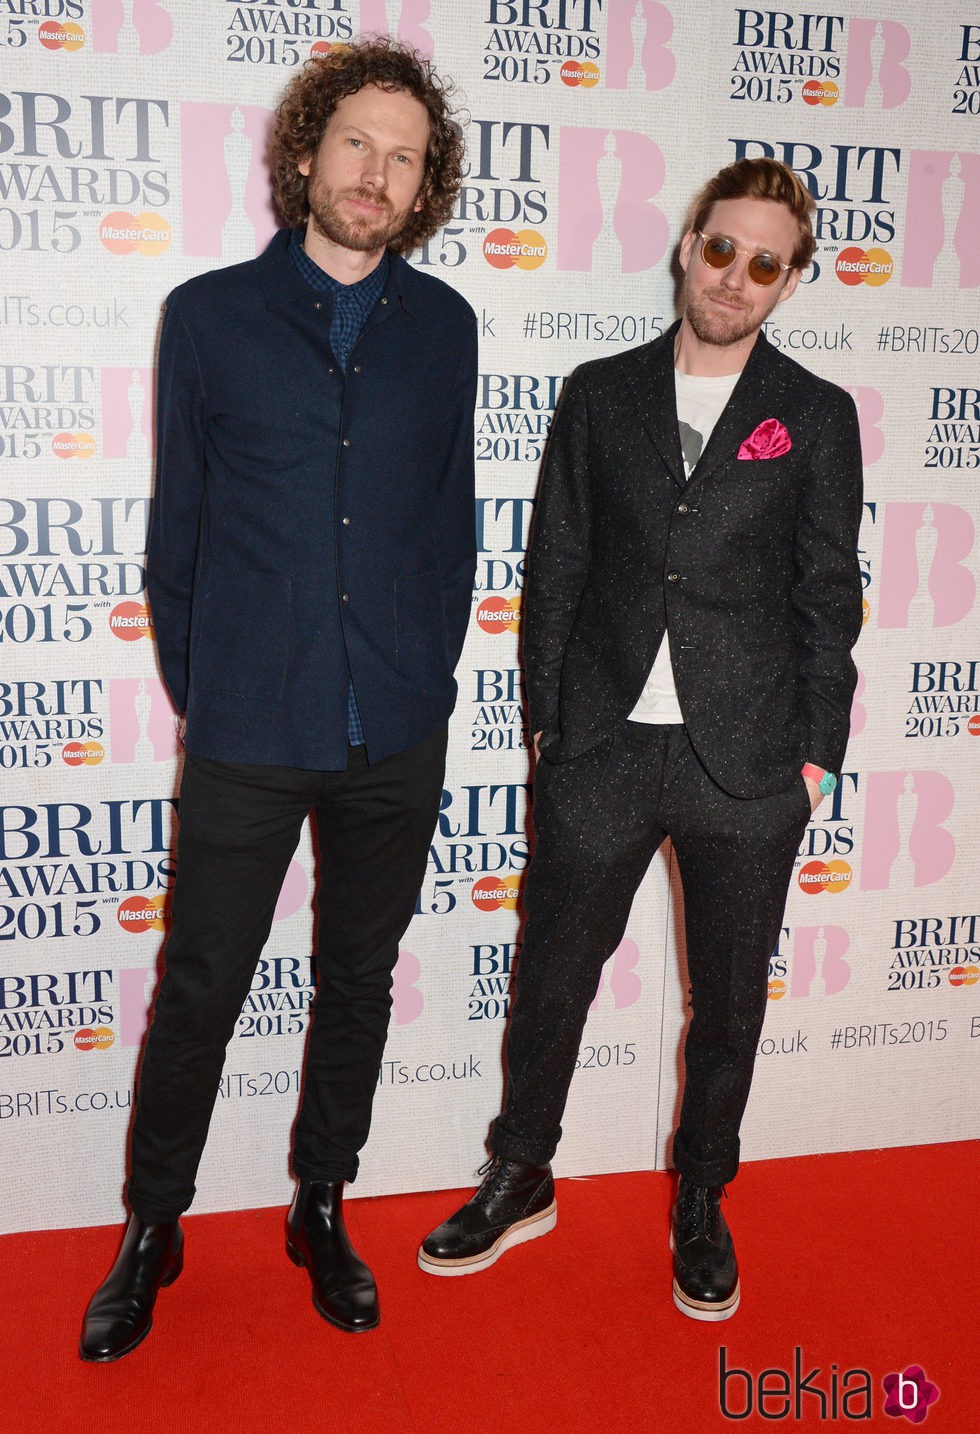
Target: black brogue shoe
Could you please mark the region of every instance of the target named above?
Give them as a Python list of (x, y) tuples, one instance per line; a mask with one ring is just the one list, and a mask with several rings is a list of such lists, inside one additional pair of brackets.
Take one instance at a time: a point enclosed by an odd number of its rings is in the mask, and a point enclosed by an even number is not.
[(178, 1221), (156, 1224), (145, 1223), (132, 1214), (127, 1226), (121, 1248), (109, 1275), (93, 1296), (86, 1311), (79, 1347), (81, 1359), (91, 1362), (112, 1362), (134, 1350), (151, 1330), (154, 1305), (158, 1291), (176, 1280), (183, 1267), (183, 1235)]
[(674, 1253), (673, 1300), (678, 1309), (691, 1318), (703, 1321), (721, 1321), (733, 1315), (738, 1307), (740, 1296), (738, 1269), (732, 1238), (720, 1207), (722, 1187), (697, 1186), (681, 1178), (673, 1211), (671, 1241)]
[(467, 1275), (488, 1268), (507, 1250), (519, 1244), (549, 1233), (557, 1224), (557, 1210), (551, 1166), (537, 1166), (495, 1157), (490, 1162), (482, 1183), (470, 1200), (427, 1237), (418, 1251), (419, 1267), (430, 1274), (448, 1276)]
[(372, 1273), (353, 1249), (344, 1222), (342, 1204), (343, 1186), (342, 1182), (301, 1182), (287, 1220), (287, 1254), (294, 1263), (307, 1269), (311, 1279), (313, 1304), (322, 1317), (342, 1330), (356, 1332), (373, 1329), (381, 1322), (377, 1290)]

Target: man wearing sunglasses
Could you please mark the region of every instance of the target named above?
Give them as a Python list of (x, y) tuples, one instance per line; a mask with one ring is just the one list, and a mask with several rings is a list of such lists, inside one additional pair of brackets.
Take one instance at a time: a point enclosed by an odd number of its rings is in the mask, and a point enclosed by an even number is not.
[(655, 343), (577, 368), (565, 386), (547, 452), (528, 566), (523, 643), (530, 716), (539, 756), (535, 780), (536, 847), (525, 892), (527, 919), (507, 1048), (507, 1100), (491, 1134), (492, 1160), (477, 1194), (423, 1242), (418, 1261), (430, 1274), (466, 1274), (488, 1267), (507, 1249), (553, 1229), (557, 1212), (550, 1166), (585, 1021), (603, 963), (621, 941), (635, 893), (658, 846), (670, 835), (683, 884), (692, 1016), (685, 1043), (685, 1088), (672, 1156), (680, 1178), (672, 1219), (675, 1305), (694, 1320), (725, 1320), (739, 1305), (738, 1263), (719, 1200), (738, 1169), (740, 1128), (767, 1002), (768, 973), (798, 847), (813, 810), (833, 790), (846, 744), (855, 671), (850, 652), (862, 625), (861, 582), (856, 553), (862, 502), (859, 432), (853, 400), (770, 346), (761, 328), (775, 307), (792, 296), (813, 253), (812, 198), (790, 169), (760, 158), (726, 167), (701, 190), (679, 252), (684, 276), (680, 321)]

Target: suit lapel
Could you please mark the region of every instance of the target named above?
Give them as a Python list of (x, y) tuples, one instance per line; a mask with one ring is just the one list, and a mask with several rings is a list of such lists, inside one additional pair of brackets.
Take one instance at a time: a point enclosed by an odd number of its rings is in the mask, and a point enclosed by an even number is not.
[(634, 352), (636, 363), (626, 376), (630, 394), (646, 433), (678, 488), (687, 486), (677, 418), (674, 379), (674, 341), (679, 325), (675, 323), (660, 339)]
[(701, 481), (736, 458), (740, 445), (765, 418), (780, 417), (779, 409), (783, 395), (773, 359), (773, 351), (761, 331), (729, 400), (712, 432), (691, 478), (691, 484)]

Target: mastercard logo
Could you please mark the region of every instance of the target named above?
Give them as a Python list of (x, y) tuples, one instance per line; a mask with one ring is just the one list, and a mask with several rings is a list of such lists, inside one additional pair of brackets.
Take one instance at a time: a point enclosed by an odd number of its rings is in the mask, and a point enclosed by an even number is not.
[(786, 993), (786, 982), (780, 978), (774, 978), (769, 980), (767, 994), (769, 1000), (774, 1001), (783, 998)]
[(852, 880), (853, 873), (849, 864), (842, 860), (836, 859), (825, 863), (817, 860), (805, 864), (800, 871), (798, 881), (800, 887), (806, 894), (817, 895), (824, 891), (836, 893), (846, 889)]
[(593, 88), (598, 84), (600, 77), (600, 72), (597, 66), (589, 61), (580, 62), (573, 59), (562, 64), (560, 71), (560, 79), (566, 86), (571, 87)]
[(164, 896), (149, 898), (138, 896), (132, 896), (123, 901), (117, 909), (117, 921), (124, 930), (131, 933), (141, 933), (148, 930), (165, 931), (169, 920), (168, 898)]
[(953, 986), (973, 986), (980, 978), (980, 966), (972, 965), (960, 965), (950, 968), (948, 975), (949, 984)]
[(880, 287), (892, 277), (894, 266), (893, 261), (889, 253), (883, 249), (874, 247), (866, 250), (853, 246), (839, 252), (835, 262), (835, 273), (840, 281), (849, 286), (854, 286), (864, 283), (872, 287)]
[(835, 105), (839, 98), (839, 87), (831, 80), (809, 80), (804, 83), (801, 94), (804, 102), (812, 106), (821, 105), (827, 107)]
[(134, 641), (147, 636), (152, 636), (152, 625), (148, 607), (134, 601), (126, 601), (116, 605), (111, 611), (109, 619), (109, 627), (114, 636), (126, 641)]
[(52, 453), (60, 458), (65, 459), (77, 458), (88, 459), (95, 453), (95, 441), (92, 435), (87, 433), (58, 432), (52, 439)]
[(81, 1028), (74, 1034), (74, 1045), (80, 1051), (104, 1050), (113, 1044), (115, 1039), (114, 1032), (105, 1026), (97, 1028)]
[(870, 615), (870, 605), (867, 599), (863, 597), (862, 602), (862, 626), (868, 622)]
[(78, 50), (85, 44), (85, 31), (78, 25), (71, 22), (64, 23), (48, 19), (39, 26), (38, 37), (42, 46), (51, 50), (63, 49), (71, 53)]
[(969, 720), (967, 730), (970, 735), (976, 736), (980, 736), (980, 713), (972, 715)]
[(516, 632), (520, 624), (521, 599), (516, 597), (508, 600), (500, 597), (492, 597), (483, 600), (478, 606), (476, 615), (479, 628), (485, 632), (497, 634), (506, 631)]
[(536, 231), (527, 229), (516, 232), (505, 228), (498, 228), (486, 235), (483, 244), (483, 254), (489, 265), (499, 269), (507, 269), (515, 267), (525, 270), (538, 269), (547, 260), (548, 246), (542, 235)]
[(123, 255), (137, 253), (147, 256), (154, 256), (164, 252), (171, 245), (172, 231), (169, 221), (162, 215), (145, 212), (135, 216), (125, 211), (116, 211), (99, 221), (99, 237), (104, 247), (114, 254)]
[(310, 51), (310, 57), (324, 56), (333, 53), (342, 53), (350, 50), (351, 46), (341, 43), (331, 42), (324, 40), (319, 40), (312, 45)]
[(69, 766), (76, 767), (83, 765), (98, 765), (104, 760), (105, 752), (103, 744), (95, 741), (80, 742), (76, 741), (70, 741), (63, 747), (61, 755), (64, 762)]
[(472, 903), (481, 911), (493, 911), (499, 909), (516, 910), (521, 877), (514, 875), (505, 877), (489, 876), (482, 878), (475, 883), (471, 895)]

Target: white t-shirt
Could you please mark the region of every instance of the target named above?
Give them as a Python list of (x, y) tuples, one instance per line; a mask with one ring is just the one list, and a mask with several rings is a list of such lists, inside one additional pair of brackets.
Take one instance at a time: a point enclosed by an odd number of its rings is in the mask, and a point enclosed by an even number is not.
[[(692, 376), (674, 369), (677, 413), (686, 478), (690, 478), (717, 421), (725, 407), (739, 378), (739, 373), (717, 377)], [(656, 724), (681, 723), (684, 719), (679, 706), (671, 663), (668, 633), (665, 634), (640, 697), (628, 720)]]

